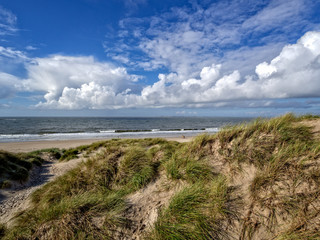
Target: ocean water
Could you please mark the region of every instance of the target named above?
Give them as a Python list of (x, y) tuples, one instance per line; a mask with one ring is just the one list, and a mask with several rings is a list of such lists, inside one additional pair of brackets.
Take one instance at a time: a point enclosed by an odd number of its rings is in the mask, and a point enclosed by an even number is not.
[(233, 125), (239, 123), (250, 121), (250, 118), (204, 117), (172, 117), (150, 118), (115, 118), (93, 117), (2, 117), (0, 120), (0, 142), (40, 141), (43, 140), (62, 140), (100, 138), (133, 138), (156, 137), (165, 137), (194, 136), (203, 133), (214, 133), (218, 132), (220, 128), (226, 125)]

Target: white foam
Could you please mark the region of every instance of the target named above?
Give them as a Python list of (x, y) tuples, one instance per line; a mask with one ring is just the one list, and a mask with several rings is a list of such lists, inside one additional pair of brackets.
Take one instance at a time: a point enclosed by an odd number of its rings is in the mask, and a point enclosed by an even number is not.
[(98, 132), (102, 133), (114, 133), (117, 131), (115, 130), (102, 130)]
[(216, 132), (220, 131), (219, 130), (219, 128), (205, 128), (205, 131)]
[(35, 134), (6, 134), (0, 135), (0, 142), (7, 142), (30, 141), (35, 141), (58, 140), (86, 139), (99, 138), (115, 138), (119, 137), (122, 138), (156, 137), (170, 137), (181, 136), (181, 134), (188, 136), (194, 136), (199, 134), (208, 132), (211, 133), (215, 133), (220, 130), (217, 128), (207, 128), (204, 130), (183, 130), (185, 129), (177, 130), (168, 130), (152, 129), (151, 131), (139, 132), (117, 132), (114, 130), (103, 130), (99, 132), (92, 132), (70, 133), (57, 133)]

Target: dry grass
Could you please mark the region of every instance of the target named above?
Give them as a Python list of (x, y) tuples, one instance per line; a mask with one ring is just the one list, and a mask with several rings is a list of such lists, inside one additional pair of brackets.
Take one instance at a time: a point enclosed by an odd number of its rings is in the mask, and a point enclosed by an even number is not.
[[(258, 119), (247, 125), (239, 125), (226, 128), (215, 135), (201, 135), (189, 143), (168, 142), (162, 139), (122, 140), (117, 139), (78, 148), (68, 151), (90, 155), (99, 148), (101, 152), (91, 158), (80, 166), (35, 192), (32, 197), (33, 205), (31, 209), (20, 214), (17, 218), (16, 227), (12, 229), (6, 229), (2, 225), (0, 233), (7, 239), (132, 239), (136, 237), (151, 239), (290, 239), (320, 239), (320, 142), (312, 126), (305, 122), (320, 123), (316, 116), (306, 116), (296, 117), (290, 113), (284, 116), (268, 120)], [(141, 210), (142, 205), (132, 199), (136, 198), (142, 202), (146, 201), (148, 193), (156, 194), (148, 204), (148, 210)], [(162, 196), (160, 202), (155, 201), (157, 194), (155, 187), (159, 187)], [(166, 179), (165, 186), (160, 186), (161, 179)], [(152, 226), (145, 227), (146, 222), (152, 222)], [(167, 198), (162, 197), (167, 193)]]
[(11, 185), (11, 181), (16, 181), (23, 182), (27, 180), (29, 176), (29, 172), (33, 166), (41, 166), (44, 160), (42, 159), (41, 155), (43, 152), (47, 152), (51, 154), (54, 150), (44, 150), (35, 152), (27, 153), (23, 153), (15, 154), (0, 150), (0, 189), (10, 187)]

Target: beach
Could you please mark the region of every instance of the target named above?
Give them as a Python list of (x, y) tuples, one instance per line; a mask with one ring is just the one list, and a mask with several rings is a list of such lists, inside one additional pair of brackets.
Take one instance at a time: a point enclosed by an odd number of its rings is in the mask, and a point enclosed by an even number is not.
[[(42, 141), (38, 141), (18, 142), (14, 142), (0, 143), (0, 150), (8, 151), (11, 152), (15, 153), (22, 152), (29, 152), (43, 149), (54, 148), (67, 149), (77, 147), (83, 145), (87, 145), (91, 144), (95, 142), (111, 140), (109, 139), (75, 139), (71, 140), (62, 140)], [(169, 141), (187, 142), (191, 140), (193, 138), (191, 137), (166, 137), (165, 139)]]
[(239, 124), (250, 120), (250, 118), (228, 117), (157, 117), (130, 118), (86, 117), (18, 117), (14, 118), (10, 117), (2, 117), (0, 120), (0, 150), (3, 150), (15, 153), (20, 152), (29, 152), (43, 149), (54, 148), (65, 149), (74, 148), (83, 145), (88, 145), (95, 142), (113, 139), (131, 139), (154, 138), (163, 138), (169, 140), (181, 142), (185, 142), (200, 134), (216, 134), (223, 126)]

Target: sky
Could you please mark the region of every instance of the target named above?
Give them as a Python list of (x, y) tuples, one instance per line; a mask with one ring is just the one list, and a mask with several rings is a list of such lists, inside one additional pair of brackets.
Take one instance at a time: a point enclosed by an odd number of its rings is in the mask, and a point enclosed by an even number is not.
[(164, 116), (241, 116), (248, 117), (280, 115), (289, 112), (300, 114), (320, 114), (320, 2), (316, 0), (189, 0), (38, 0), (0, 0), (0, 116)]

